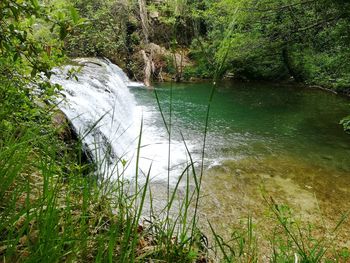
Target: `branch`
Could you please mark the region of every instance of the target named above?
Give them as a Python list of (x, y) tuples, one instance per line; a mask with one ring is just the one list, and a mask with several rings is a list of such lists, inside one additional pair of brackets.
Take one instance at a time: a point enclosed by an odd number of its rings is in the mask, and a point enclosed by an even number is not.
[(300, 5), (304, 5), (314, 3), (318, 1), (314, 0), (307, 0), (309, 1), (305, 1), (291, 4), (282, 6), (273, 7), (265, 9), (247, 8), (241, 10), (253, 12), (263, 12), (280, 11), (286, 9), (288, 9), (292, 7)]
[(343, 14), (341, 14), (341, 15), (324, 20), (318, 22), (305, 27), (299, 29), (292, 32), (293, 33), (295, 33), (304, 32), (314, 28), (317, 28), (326, 24), (333, 21), (338, 21), (341, 17), (342, 19)]

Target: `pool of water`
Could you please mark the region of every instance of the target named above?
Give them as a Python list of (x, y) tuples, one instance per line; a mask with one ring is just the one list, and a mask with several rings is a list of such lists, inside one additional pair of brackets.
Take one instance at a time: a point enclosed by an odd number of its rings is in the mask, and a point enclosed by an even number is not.
[[(350, 196), (350, 135), (345, 133), (339, 123), (340, 119), (350, 114), (350, 99), (319, 90), (286, 85), (224, 82), (217, 85), (211, 105), (209, 119), (207, 141), (205, 152), (205, 171), (203, 179), (203, 204), (201, 210), (201, 217), (204, 223), (209, 218), (222, 233), (228, 233), (227, 228), (233, 228), (240, 219), (250, 214), (259, 222), (266, 211), (266, 205), (262, 196), (262, 188), (266, 195), (273, 197), (278, 202), (285, 203), (301, 214), (304, 219), (326, 223), (330, 227), (338, 221), (342, 213), (349, 210)], [(169, 123), (171, 110), (172, 139), (181, 142), (180, 130), (188, 144), (194, 159), (200, 163), (207, 108), (212, 87), (211, 83), (173, 84), (155, 84), (164, 118)], [(138, 104), (144, 106), (145, 116), (145, 127), (162, 130), (164, 126), (153, 91), (145, 89), (131, 89)], [(158, 132), (159, 136), (167, 137), (166, 133)], [(267, 227), (266, 221), (261, 224), (263, 229)], [(350, 236), (345, 236), (342, 240), (349, 240)], [(348, 223), (345, 228), (350, 228)]]
[[(339, 96), (318, 90), (279, 85), (240, 83), (222, 83), (217, 86), (210, 110), (206, 155), (209, 162), (252, 157), (256, 158), (290, 156), (305, 162), (320, 166), (350, 173), (350, 136), (344, 132), (338, 120), (350, 114), (350, 100)], [(197, 147), (192, 148), (194, 153), (200, 151), (204, 132), (207, 104), (212, 87), (210, 83), (194, 84), (158, 84), (156, 87), (165, 119), (169, 121), (169, 106), (171, 101), (173, 139), (181, 140), (178, 131), (182, 132), (186, 140)], [(153, 126), (165, 128), (159, 112), (153, 91), (142, 89), (133, 89), (137, 102), (156, 114), (154, 118), (150, 121)]]

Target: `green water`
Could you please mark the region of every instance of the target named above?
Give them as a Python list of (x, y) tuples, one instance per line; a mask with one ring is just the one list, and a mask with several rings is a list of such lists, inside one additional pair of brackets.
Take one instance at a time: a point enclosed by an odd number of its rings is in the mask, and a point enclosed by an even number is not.
[[(209, 162), (233, 159), (237, 160), (249, 157), (257, 158), (289, 156), (316, 166), (330, 168), (350, 174), (350, 135), (346, 134), (339, 123), (340, 119), (350, 114), (350, 99), (315, 89), (307, 89), (299, 87), (267, 84), (235, 83), (220, 83), (215, 92), (210, 111), (206, 156)], [(186, 140), (196, 146), (192, 148), (194, 153), (199, 152), (203, 137), (206, 112), (208, 101), (212, 87), (210, 83), (182, 84), (167, 84), (156, 85), (165, 118), (169, 120), (169, 107), (171, 99), (173, 136), (179, 140), (178, 130), (182, 131)], [(135, 96), (139, 104), (146, 106), (157, 112), (156, 100), (153, 92), (146, 90), (134, 90)], [(159, 113), (158, 118), (153, 121), (152, 125), (164, 127)]]
[[(346, 134), (339, 123), (340, 119), (350, 114), (350, 99), (315, 89), (307, 89), (299, 87), (270, 84), (234, 83), (220, 83), (217, 88), (211, 105), (205, 159), (206, 168), (204, 173), (200, 214), (203, 230), (207, 225), (208, 219), (221, 235), (229, 237), (230, 229), (234, 229), (240, 218), (252, 215), (257, 226), (262, 232), (271, 233), (270, 223), (265, 220), (267, 206), (262, 196), (261, 188), (277, 202), (287, 204), (297, 213), (301, 213), (302, 218), (331, 228), (335, 226), (342, 214), (349, 210), (350, 196), (350, 135)], [(199, 164), (208, 102), (212, 87), (208, 82), (195, 84), (158, 84), (156, 87), (165, 119), (169, 122), (170, 104), (172, 113), (172, 138), (180, 141), (179, 129), (181, 130), (195, 160)], [(155, 99), (154, 92), (146, 89), (132, 89), (138, 104), (146, 108), (146, 125), (162, 129), (164, 125)], [(350, 246), (348, 236), (340, 237), (345, 246)], [(344, 224), (344, 229), (350, 229), (350, 221)]]

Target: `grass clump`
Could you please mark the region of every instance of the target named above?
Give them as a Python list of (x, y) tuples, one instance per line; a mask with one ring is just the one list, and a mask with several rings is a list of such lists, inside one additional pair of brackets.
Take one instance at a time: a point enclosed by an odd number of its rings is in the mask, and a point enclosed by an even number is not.
[(265, 219), (269, 219), (264, 224), (267, 229), (258, 231), (252, 216), (248, 216), (245, 220), (241, 220), (239, 225), (233, 230), (229, 238), (224, 238), (216, 232), (215, 228), (209, 223), (213, 238), (212, 244), (215, 258), (221, 258), (221, 262), (260, 262), (291, 263), (295, 262), (306, 263), (333, 262), (348, 262), (350, 258), (349, 248), (345, 247), (341, 248), (338, 241), (340, 233), (346, 230), (341, 228), (348, 217), (348, 213), (343, 215), (332, 229), (328, 229), (323, 225), (304, 222), (296, 218), (296, 213), (287, 205), (278, 203), (271, 197), (264, 196), (265, 204), (268, 214)]
[[(153, 222), (142, 224), (141, 217), (147, 190), (147, 182), (135, 195), (124, 190), (130, 187), (128, 181), (120, 182), (103, 181), (103, 185), (92, 177), (84, 176), (82, 164), (65, 155), (59, 156), (57, 145), (53, 145), (51, 136), (40, 136), (34, 131), (27, 130), (19, 138), (7, 138), (1, 146), (0, 158), (2, 162), (0, 171), (3, 182), (0, 191), (1, 206), (0, 211), (0, 255), (3, 260), (10, 262), (16, 261), (23, 262), (60, 262), (64, 261), (93, 262), (123, 262), (146, 261), (150, 259), (163, 259), (168, 258), (172, 262), (194, 262), (201, 252), (192, 248), (187, 241), (178, 242), (175, 231), (165, 231), (161, 221), (160, 226)], [(39, 148), (38, 144), (42, 144), (43, 148)]]

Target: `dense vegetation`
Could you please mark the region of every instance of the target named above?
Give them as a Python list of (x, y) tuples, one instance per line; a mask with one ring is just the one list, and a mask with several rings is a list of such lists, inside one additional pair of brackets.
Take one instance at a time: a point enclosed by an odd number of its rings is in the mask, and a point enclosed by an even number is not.
[[(349, 80), (349, 64), (345, 62), (349, 52), (348, 46), (349, 40), (348, 30), (349, 6), (341, 1), (221, 1), (207, 5), (208, 9), (203, 12), (208, 24), (208, 37), (204, 36), (205, 42), (209, 50), (214, 50), (213, 57), (218, 58), (227, 55), (226, 61), (223, 73), (231, 72), (238, 77), (249, 79), (282, 79), (291, 77), (298, 81), (310, 84), (316, 84), (341, 88), (347, 87)], [(229, 23), (225, 29), (225, 20)], [(228, 47), (231, 51), (225, 53)]]
[[(3, 262), (125, 262), (161, 260), (171, 262), (208, 262), (206, 240), (196, 227), (196, 216), (174, 220), (154, 221), (147, 225), (139, 225), (142, 206), (146, 194), (147, 184), (133, 195), (125, 192), (126, 182), (100, 182), (85, 176), (91, 168), (82, 160), (79, 141), (67, 134), (67, 121), (57, 121), (58, 116), (52, 97), (61, 88), (48, 82), (51, 68), (67, 61), (66, 53), (70, 56), (105, 56), (123, 66), (132, 77), (141, 78), (145, 62), (140, 52), (145, 51), (154, 65), (153, 78), (159, 78), (163, 71), (179, 80), (195, 77), (212, 78), (215, 72), (221, 77), (233, 77), (247, 80), (256, 79), (283, 80), (291, 78), (306, 83), (346, 90), (350, 82), (349, 45), (349, 3), (340, 0), (306, 1), (249, 1), (210, 0), (195, 1), (175, 0), (171, 1), (81, 0), (1, 0), (0, 6), (0, 256)], [(275, 247), (271, 259), (279, 263), (294, 260), (293, 247), (304, 262), (316, 262), (327, 255), (331, 242), (303, 236), (288, 215), (284, 215), (285, 208), (270, 204), (282, 232), (280, 244)], [(215, 242), (225, 261), (230, 262), (239, 260), (253, 262), (257, 260), (256, 240), (253, 235), (251, 219), (248, 219), (248, 229), (235, 234), (234, 245), (225, 243), (213, 230)], [(348, 250), (334, 250), (331, 259), (349, 260)], [(188, 212), (190, 204), (185, 201), (179, 213)], [(196, 188), (191, 198), (200, 198)], [(344, 126), (350, 127), (349, 120), (344, 119)], [(306, 250), (303, 241), (311, 245)], [(165, 51), (156, 47), (152, 43), (165, 48)], [(179, 233), (175, 231), (180, 224)]]
[[(109, 57), (131, 71), (140, 71), (140, 67), (135, 67), (136, 60), (131, 58), (150, 43), (154, 43), (173, 51), (185, 50), (193, 63), (181, 70), (182, 78), (198, 77), (203, 78), (212, 78), (216, 68), (224, 62), (220, 71), (221, 76), (231, 77), (247, 80), (287, 80), (291, 78), (299, 82), (347, 91), (350, 81), (350, 66), (346, 58), (349, 56), (350, 31), (349, 27), (350, 7), (348, 1), (336, 0), (308, 0), (260, 1), (244, 0), (230, 1), (226, 0), (176, 1), (81, 1), (77, 0), (72, 2), (90, 22), (86, 28), (76, 31), (66, 44), (72, 55), (100, 55)], [(155, 68), (164, 66), (163, 70), (173, 73), (179, 73), (171, 58), (163, 53), (164, 58), (154, 57)], [(139, 10), (144, 10), (144, 15), (139, 17)], [(137, 77), (139, 72), (133, 72)]]

